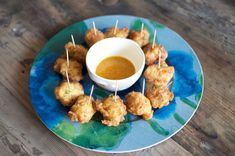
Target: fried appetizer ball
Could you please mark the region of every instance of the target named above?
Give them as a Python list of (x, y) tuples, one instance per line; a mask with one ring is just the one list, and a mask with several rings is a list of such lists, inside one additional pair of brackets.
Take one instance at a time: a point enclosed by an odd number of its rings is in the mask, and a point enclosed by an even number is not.
[(146, 98), (143, 94), (139, 92), (133, 92), (135, 91), (128, 93), (125, 98), (126, 98), (126, 103), (127, 111), (135, 115), (142, 116), (143, 119), (148, 120), (152, 118), (153, 112), (151, 104), (148, 98)]
[(159, 59), (159, 54), (161, 50), (161, 60), (164, 60), (162, 61), (166, 60), (167, 56), (168, 58), (168, 54), (164, 47), (160, 45), (155, 44), (153, 48), (152, 49), (152, 44), (147, 44), (143, 49), (145, 56), (146, 64), (149, 65), (153, 64), (153, 63)]
[(104, 32), (102, 32), (97, 29), (96, 30), (96, 35), (95, 32), (94, 28), (90, 28), (89, 31), (88, 29), (85, 35), (85, 40), (88, 46), (90, 47), (97, 42), (105, 38), (104, 34), (102, 33)]
[[(83, 46), (78, 44), (74, 45), (76, 46), (74, 47), (72, 42), (68, 42), (65, 46), (65, 48), (69, 49), (68, 50), (68, 53), (70, 58), (73, 59), (77, 60), (78, 62), (84, 65), (85, 63), (86, 56), (88, 49)], [(64, 55), (65, 57), (66, 55), (66, 51)]]
[(115, 37), (126, 38), (128, 36), (129, 32), (129, 31), (128, 27), (125, 27), (121, 29), (117, 28), (116, 29), (116, 33), (113, 31), (115, 31), (115, 27), (113, 27), (115, 26), (111, 27), (105, 32), (105, 36), (106, 38)]
[(143, 29), (142, 34), (141, 36), (141, 31), (131, 31), (130, 36), (129, 38), (133, 40), (138, 44), (139, 44), (140, 47), (142, 47), (148, 44), (149, 42), (149, 34), (147, 30), (145, 29)]
[(65, 81), (60, 84), (60, 85), (55, 88), (55, 93), (56, 99), (57, 99), (65, 106), (69, 106), (73, 105), (79, 95), (83, 95), (84, 93), (82, 85), (78, 82), (70, 82), (70, 86), (68, 83), (68, 82)]
[[(102, 100), (97, 100), (96, 103), (96, 110), (102, 112), (100, 113), (104, 116), (103, 117), (102, 123), (108, 126), (118, 126), (125, 118), (123, 117), (127, 114), (126, 109), (126, 107), (123, 102), (119, 96), (114, 96), (112, 95), (106, 98), (101, 101)], [(116, 97), (116, 102), (115, 100)]]
[(162, 108), (163, 106), (167, 106), (169, 103), (169, 101), (172, 101), (174, 97), (174, 94), (173, 93), (169, 91), (168, 87), (166, 86), (157, 87), (157, 86), (153, 84), (149, 84), (147, 88), (146, 95), (149, 99), (151, 102), (152, 107), (155, 108)]
[(92, 117), (95, 113), (96, 112), (95, 108), (95, 104), (93, 99), (92, 97), (90, 101), (89, 98), (91, 97), (84, 95), (79, 95), (74, 105), (71, 106), (69, 113), (68, 111), (68, 115), (72, 122), (73, 121), (79, 121), (81, 123), (85, 123), (89, 122)]
[(62, 64), (67, 61), (64, 59), (66, 58), (60, 57), (56, 60), (56, 61), (53, 67), (56, 72), (60, 73), (61, 65)]
[(150, 83), (155, 84), (157, 86), (166, 86), (170, 80), (171, 80), (174, 74), (174, 67), (170, 66), (164, 67), (163, 66), (159, 68), (157, 63), (152, 65), (148, 66), (144, 73), (144, 76), (147, 82)]
[(66, 69), (68, 68), (68, 75), (69, 79), (73, 81), (80, 81), (82, 78), (83, 80), (82, 69), (83, 68), (81, 64), (76, 61), (77, 60), (71, 59), (69, 62), (69, 67), (68, 67), (67, 66), (67, 62), (65, 58), (58, 58), (55, 63), (54, 66), (54, 70), (59, 73), (63, 75), (64, 78), (66, 78)]

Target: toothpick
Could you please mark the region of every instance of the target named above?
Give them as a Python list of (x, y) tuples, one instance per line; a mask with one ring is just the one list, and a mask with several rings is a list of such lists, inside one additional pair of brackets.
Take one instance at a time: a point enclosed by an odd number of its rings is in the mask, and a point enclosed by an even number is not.
[(93, 20), (92, 24), (93, 22), (93, 27), (95, 35), (97, 34), (96, 29), (95, 22)]
[(69, 67), (69, 55), (67, 47), (66, 50), (66, 55), (67, 63), (67, 67)]
[(174, 81), (172, 81), (168, 83), (166, 87), (168, 88), (172, 83)]
[(116, 79), (116, 83), (115, 94), (115, 103), (116, 101), (117, 92), (118, 86), (118, 81)]
[(118, 24), (118, 20), (116, 20), (116, 22), (114, 32), (114, 36), (116, 33), (116, 32)]
[(156, 36), (156, 30), (155, 28), (154, 35), (154, 36), (152, 44), (152, 48), (154, 48)]
[(67, 65), (65, 73), (66, 71), (66, 78), (69, 86), (69, 90), (71, 87), (70, 82), (68, 74), (69, 62), (69, 58), (68, 49), (66, 47), (66, 53)]
[(94, 85), (92, 85), (89, 97), (89, 103), (90, 103), (92, 96), (94, 88)]
[(74, 38), (72, 34), (71, 33), (71, 37), (74, 48), (75, 48), (76, 45), (75, 44)]
[(145, 87), (145, 79), (143, 78), (142, 91), (143, 96), (144, 95)]
[(141, 28), (141, 38), (143, 35), (144, 23), (142, 23)]
[(69, 86), (69, 90), (71, 87), (70, 82), (68, 74), (68, 65), (65, 72), (66, 72), (66, 78)]
[(160, 68), (161, 56), (161, 49), (160, 47), (159, 55), (158, 68)]

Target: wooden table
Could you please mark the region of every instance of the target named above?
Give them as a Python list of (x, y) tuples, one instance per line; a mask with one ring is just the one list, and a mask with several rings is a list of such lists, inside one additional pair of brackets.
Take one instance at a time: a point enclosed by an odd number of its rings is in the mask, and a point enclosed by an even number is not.
[(109, 154), (96, 153), (84, 150), (73, 146), (61, 140), (49, 131), (40, 121), (33, 110), (29, 99), (28, 90), (28, 76), (31, 64), (41, 47), (57, 32), (69, 25), (78, 21), (91, 17), (110, 14), (124, 14), (140, 16), (152, 19), (164, 24), (179, 33), (182, 37), (186, 39), (196, 52), (202, 64), (205, 77), (205, 88), (203, 98), (200, 106), (194, 117), (191, 120), (180, 132), (170, 139), (152, 148), (133, 153), (121, 154), (127, 156), (136, 155), (140, 156), (157, 155), (235, 155), (235, 47), (235, 4), (233, 0), (174, 0), (120, 0), (117, 4), (110, 6), (101, 5), (100, 1), (94, 0), (72, 0), (68, 1), (58, 0), (10, 0), (0, 0), (0, 155), (77, 155), (81, 156), (104, 155)]

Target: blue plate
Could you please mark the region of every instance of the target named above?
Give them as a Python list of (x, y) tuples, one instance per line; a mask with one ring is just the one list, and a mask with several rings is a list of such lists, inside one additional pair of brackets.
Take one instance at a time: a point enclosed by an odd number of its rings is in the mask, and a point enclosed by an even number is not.
[[(94, 151), (113, 153), (119, 153), (135, 151), (150, 147), (160, 143), (171, 137), (184, 127), (194, 114), (198, 107), (203, 93), (204, 83), (204, 79), (202, 69), (199, 61), (194, 51), (185, 40), (172, 30), (161, 24), (151, 20), (139, 17), (116, 15), (104, 16), (92, 18), (76, 23), (62, 30), (49, 40), (41, 50), (35, 59), (30, 72), (29, 79), (29, 89), (33, 106), (41, 121), (45, 124), (47, 128), (62, 139), (79, 147)], [(101, 124), (99, 115), (95, 115), (90, 123), (82, 124), (75, 122), (71, 122), (67, 116), (68, 108), (63, 107), (56, 99), (54, 93), (54, 88), (59, 85), (62, 80), (61, 76), (53, 71), (53, 65), (56, 59), (63, 53), (65, 44), (71, 40), (70, 36), (72, 33), (77, 43), (84, 44), (84, 35), (87, 29), (91, 27), (94, 20), (97, 28), (103, 31), (114, 25), (118, 18), (120, 27), (128, 26), (132, 30), (139, 30), (143, 21), (150, 34), (150, 43), (153, 39), (153, 33), (155, 28), (157, 32), (156, 42), (164, 46), (169, 54), (166, 62), (175, 67), (174, 83), (171, 89), (175, 96), (174, 100), (167, 106), (155, 111), (152, 119), (148, 121), (142, 120), (130, 114), (127, 114), (123, 123), (116, 127), (109, 127)], [(126, 94), (131, 91), (141, 91), (143, 77), (141, 77), (132, 87), (124, 91), (118, 93), (123, 99)], [(85, 94), (89, 94), (92, 82), (85, 70), (84, 72), (84, 78), (81, 82), (85, 90)], [(111, 93), (95, 85), (94, 94), (94, 98), (103, 98), (107, 96)]]

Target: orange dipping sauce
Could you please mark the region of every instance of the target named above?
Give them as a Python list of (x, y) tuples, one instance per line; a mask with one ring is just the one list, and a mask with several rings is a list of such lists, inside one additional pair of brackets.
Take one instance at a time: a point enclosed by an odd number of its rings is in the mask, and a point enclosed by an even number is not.
[(99, 63), (96, 69), (96, 74), (101, 77), (112, 80), (118, 80), (127, 78), (133, 75), (136, 71), (135, 72), (135, 67), (132, 62), (125, 58), (120, 56), (113, 56), (106, 58)]

